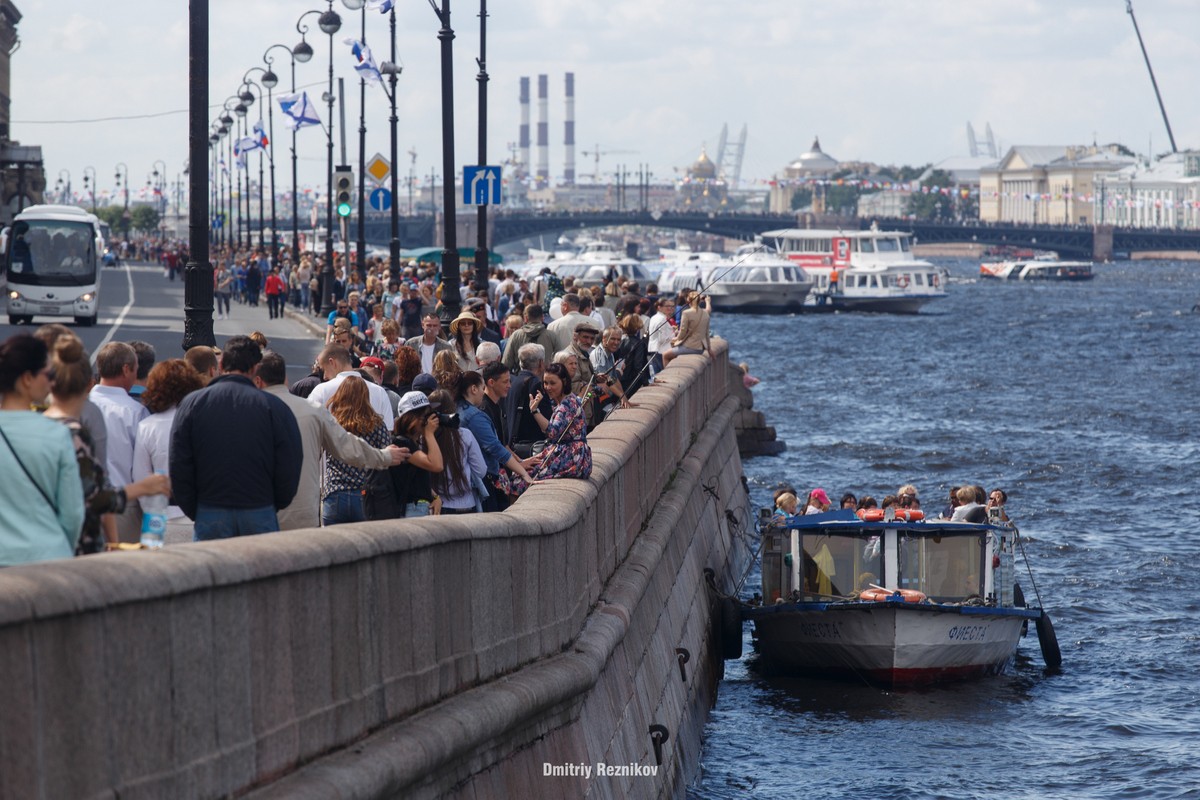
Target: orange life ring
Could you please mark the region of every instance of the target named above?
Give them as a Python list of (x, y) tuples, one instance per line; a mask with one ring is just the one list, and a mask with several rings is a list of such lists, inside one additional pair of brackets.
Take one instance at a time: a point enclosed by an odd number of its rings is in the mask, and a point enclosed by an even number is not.
[(902, 521), (916, 521), (924, 519), (923, 511), (919, 509), (899, 508), (895, 508), (895, 519)]
[(903, 274), (896, 279), (896, 283), (898, 287), (903, 289), (908, 287), (910, 282), (909, 277)]
[(868, 521), (873, 522), (882, 521), (884, 514), (883, 509), (874, 508), (869, 509), (861, 509), (856, 512), (857, 516), (864, 521)]
[(859, 592), (859, 600), (870, 602), (882, 602), (899, 598), (907, 603), (918, 603), (923, 602), (928, 598), (921, 591), (900, 589), (891, 591), (885, 589), (869, 588)]

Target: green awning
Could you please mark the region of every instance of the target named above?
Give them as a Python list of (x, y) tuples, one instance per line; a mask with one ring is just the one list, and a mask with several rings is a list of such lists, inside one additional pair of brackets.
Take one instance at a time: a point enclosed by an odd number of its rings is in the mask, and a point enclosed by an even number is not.
[[(431, 263), (441, 265), (443, 248), (437, 247), (424, 247), (401, 251), (401, 257), (406, 260), (414, 260), (421, 263)], [(459, 247), (458, 251), (461, 265), (473, 263), (475, 258), (476, 248), (472, 247)], [(489, 264), (503, 264), (503, 256), (493, 251), (489, 251)]]

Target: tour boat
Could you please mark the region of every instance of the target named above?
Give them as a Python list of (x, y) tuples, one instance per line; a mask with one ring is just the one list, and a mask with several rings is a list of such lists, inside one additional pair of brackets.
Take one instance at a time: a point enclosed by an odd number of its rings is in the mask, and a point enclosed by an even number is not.
[(743, 244), (730, 258), (723, 258), (711, 253), (693, 253), (672, 265), (663, 266), (657, 282), (661, 294), (673, 294), (685, 288), (699, 289), (711, 296), (714, 311), (741, 313), (785, 313), (801, 311), (814, 282), (804, 270), (789, 260), (781, 257), (765, 244)]
[(761, 239), (783, 256), (802, 267), (815, 283), (805, 302), (805, 311), (867, 311), (893, 313), (917, 313), (925, 304), (944, 297), (947, 271), (912, 255), (912, 237), (910, 233), (898, 231), (882, 231), (874, 226), (867, 231), (852, 231), (809, 229), (782, 229), (763, 233)]
[(1015, 280), (1028, 281), (1032, 280), (1077, 281), (1091, 280), (1094, 276), (1091, 262), (1075, 261), (1060, 261), (1055, 253), (1040, 255), (1032, 259), (989, 262), (982, 263), (980, 269), (980, 277), (988, 279)]
[(1031, 620), (1036, 626), (1044, 660), (1052, 669), (1061, 666), (1061, 656), (1049, 617), (1043, 608), (1027, 607), (1016, 580), (1014, 551), (1020, 538), (1016, 527), (1006, 522), (974, 523), (922, 520), (917, 512), (873, 510), (860, 516), (849, 510), (786, 518), (764, 530), (761, 605), (741, 607), (741, 618), (753, 620), (758, 651), (767, 664), (791, 672), (868, 681), (885, 685), (923, 684), (1000, 673), (1013, 663), (1018, 644)]
[(576, 286), (602, 286), (607, 278), (625, 278), (641, 282), (643, 289), (651, 277), (640, 261), (617, 252), (613, 245), (605, 241), (596, 240), (587, 242), (576, 256), (549, 265), (555, 274), (563, 278), (574, 277)]

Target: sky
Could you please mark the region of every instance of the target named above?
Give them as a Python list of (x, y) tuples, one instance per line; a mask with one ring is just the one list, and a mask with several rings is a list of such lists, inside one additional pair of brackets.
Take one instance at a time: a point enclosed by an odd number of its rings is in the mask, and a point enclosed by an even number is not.
[[(819, 138), (824, 151), (839, 159), (917, 165), (968, 154), (966, 123), (981, 136), (989, 123), (1003, 149), (1016, 144), (1058, 145), (1119, 142), (1140, 153), (1168, 150), (1167, 136), (1124, 0), (754, 0), (493, 0), (488, 5), (489, 163), (503, 162), (519, 133), (518, 78), (533, 77), (532, 124), (537, 130), (536, 75), (549, 74), (550, 163), (556, 177), (563, 173), (564, 72), (576, 75), (576, 162), (579, 175), (593, 173), (598, 148), (600, 173), (647, 163), (656, 180), (673, 178), (706, 148), (714, 157), (721, 128), (727, 122), (732, 139), (747, 125), (743, 180), (768, 180)], [(18, 0), (20, 48), (12, 55), (11, 134), (24, 145), (41, 145), (49, 184), (68, 177), (79, 193), (85, 166), (96, 169), (98, 190), (112, 192), (117, 164), (127, 164), (132, 189), (143, 186), (158, 161), (170, 180), (180, 177), (187, 156), (188, 4), (183, 0)], [(415, 149), (417, 175), (441, 174), (439, 22), (428, 0), (397, 0), (399, 139), (403, 176)], [(297, 20), (306, 10), (327, 8), (320, 0), (210, 0), (210, 121), (271, 45), (298, 43)], [(1135, 0), (1134, 7), (1180, 149), (1200, 146), (1200, 98), (1193, 81), (1200, 72), (1200, 3), (1195, 0)], [(478, 163), (476, 58), (479, 50), (479, 3), (453, 0), (456, 146), (457, 167)], [(359, 35), (362, 16), (333, 0), (344, 26), (334, 37), (334, 74), (345, 77), (349, 161), (357, 164), (358, 82), (346, 37)], [(318, 30), (315, 14), (307, 17), (314, 60), (296, 66), (296, 82), (318, 102), (327, 77), (330, 38)], [(380, 88), (367, 86), (367, 155), (389, 152), (388, 100)], [(298, 133), (300, 184), (324, 183), (325, 134), (310, 127)], [(386, 15), (367, 12), (367, 38), (379, 61), (386, 60), (390, 41)], [(290, 183), (288, 138), (276, 109), (277, 183)], [(276, 47), (277, 93), (289, 87), (289, 54)]]

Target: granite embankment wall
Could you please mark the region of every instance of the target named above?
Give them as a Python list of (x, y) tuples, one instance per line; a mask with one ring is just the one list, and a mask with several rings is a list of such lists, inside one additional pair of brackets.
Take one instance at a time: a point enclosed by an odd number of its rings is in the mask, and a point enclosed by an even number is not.
[[(711, 566), (727, 591), (746, 563), (750, 522), (732, 422), (738, 411), (722, 342), (716, 361), (686, 356), (593, 435), (594, 477), (538, 484), (503, 514), (372, 523), (107, 555), (0, 571), (0, 797), (388, 797), (678, 797), (697, 767), (702, 726), (722, 663), (712, 653), (711, 600), (701, 573)], [(547, 777), (544, 765), (657, 765), (650, 725), (668, 730), (657, 775)], [(690, 652), (682, 676), (676, 648)]]

